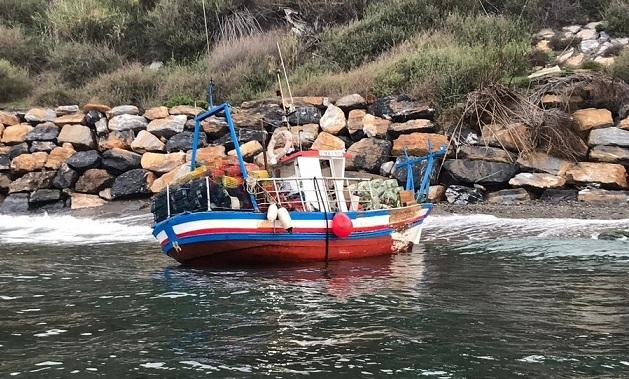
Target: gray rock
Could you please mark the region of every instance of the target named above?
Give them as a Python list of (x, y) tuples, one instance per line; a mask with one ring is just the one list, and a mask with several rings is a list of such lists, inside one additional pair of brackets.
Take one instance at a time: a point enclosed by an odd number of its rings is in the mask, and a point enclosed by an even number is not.
[(29, 193), (14, 193), (5, 198), (4, 202), (0, 203), (0, 213), (10, 214), (17, 213), (23, 213), (29, 210)]
[(60, 144), (68, 142), (72, 144), (76, 149), (86, 150), (95, 148), (95, 141), (90, 128), (86, 126), (80, 125), (65, 125), (61, 130), (57, 138), (57, 139)]
[(335, 102), (336, 106), (346, 111), (356, 109), (362, 109), (367, 107), (367, 103), (365, 99), (361, 95), (357, 94), (353, 94), (351, 95), (343, 96)]
[(629, 131), (614, 127), (607, 128), (595, 129), (591, 131), (588, 142), (589, 146), (604, 145), (614, 146), (629, 147)]
[(147, 120), (142, 116), (131, 115), (127, 114), (116, 116), (110, 119), (108, 125), (109, 130), (118, 131), (133, 130), (134, 132), (138, 132), (147, 128), (148, 124)]
[(140, 168), (141, 156), (140, 154), (135, 153), (125, 150), (116, 148), (104, 152), (102, 156), (102, 166), (107, 170), (114, 173), (119, 174), (133, 169)]
[(55, 172), (30, 172), (12, 182), (9, 187), (9, 193), (24, 192), (31, 192), (35, 191), (39, 189), (50, 188), (52, 181), (56, 174)]
[(563, 202), (577, 201), (577, 197), (578, 191), (570, 189), (546, 189), (542, 194), (540, 198), (543, 201), (555, 204)]
[(0, 174), (0, 192), (4, 192), (8, 190), (11, 183), (11, 180), (9, 176), (5, 174)]
[(91, 110), (86, 113), (85, 120), (86, 125), (92, 128), (95, 128), (97, 122), (105, 118), (105, 115), (96, 110)]
[(67, 105), (65, 106), (58, 106), (55, 110), (55, 112), (57, 116), (61, 116), (70, 114), (74, 114), (80, 112), (80, 109), (78, 105)]
[[(236, 134), (238, 137), (239, 143), (242, 145), (253, 140), (264, 141), (267, 137), (267, 133), (263, 130), (259, 130), (240, 128), (236, 128)], [(212, 145), (221, 145), (225, 146), (226, 151), (233, 150), (234, 146), (233, 142), (229, 135), (224, 136), (215, 140)]]
[(409, 97), (405, 95), (399, 95), (395, 96), (389, 96), (377, 99), (369, 108), (369, 113), (379, 117), (391, 120), (394, 122), (404, 122), (413, 119), (427, 119), (432, 120), (434, 119), (435, 109), (431, 104), (424, 102), (420, 102), (414, 101)]
[(67, 189), (72, 188), (75, 184), (79, 177), (78, 172), (71, 168), (65, 163), (63, 163), (53, 179), (51, 185), (53, 188), (60, 189)]
[(374, 173), (379, 173), (381, 165), (387, 161), (391, 151), (392, 143), (389, 141), (373, 138), (365, 138), (353, 144), (348, 150), (350, 156), (347, 160), (347, 170), (363, 170)]
[(587, 39), (589, 40), (583, 40), (580, 44), (580, 48), (582, 52), (586, 54), (590, 54), (594, 52), (599, 48), (600, 44), (597, 40), (591, 39)]
[(100, 119), (94, 123), (94, 127), (96, 132), (97, 137), (103, 137), (107, 136), (109, 132), (107, 119), (106, 118), (102, 118)]
[(596, 146), (591, 149), (589, 153), (589, 156), (592, 161), (614, 163), (629, 164), (629, 149), (615, 146), (606, 146)]
[(108, 112), (108, 116), (111, 118), (118, 116), (125, 115), (138, 115), (140, 112), (138, 107), (131, 105), (121, 105), (113, 108)]
[(32, 130), (28, 133), (25, 140), (28, 142), (35, 141), (55, 141), (59, 133), (59, 127), (51, 122), (46, 122), (38, 125)]
[(322, 116), (321, 112), (318, 107), (312, 106), (302, 106), (296, 108), (295, 112), (289, 115), (289, 124), (293, 125), (318, 124)]
[(10, 166), (11, 158), (8, 156), (10, 155), (0, 155), (0, 172), (6, 172), (10, 171)]
[[(185, 131), (175, 135), (168, 140), (166, 144), (166, 150), (168, 153), (172, 152), (183, 151), (187, 151), (192, 149), (194, 134), (193, 132)], [(203, 147), (207, 146), (207, 138), (205, 132), (199, 132), (199, 139), (197, 147)], [(241, 143), (242, 146), (242, 140)]]
[(90, 169), (85, 172), (78, 180), (75, 185), (75, 190), (80, 193), (97, 194), (102, 190), (110, 186), (114, 179), (115, 178), (105, 170), (101, 169)]
[(29, 148), (27, 143), (20, 143), (22, 144), (12, 145), (9, 151), (8, 155), (10, 159), (14, 159), (16, 157), (23, 154), (28, 154), (29, 152)]
[(112, 192), (111, 194), (114, 199), (128, 198), (145, 196), (151, 194), (150, 187), (155, 177), (153, 173), (143, 169), (134, 169), (121, 175), (116, 178), (112, 187)]
[(477, 183), (487, 185), (498, 185), (507, 183), (518, 171), (518, 166), (514, 164), (510, 164), (477, 160), (458, 159), (446, 161), (443, 166), (446, 172), (455, 182), (459, 182), (471, 184)]
[(513, 153), (504, 150), (504, 149), (485, 146), (471, 145), (463, 145), (458, 152), (458, 157), (471, 160), (482, 160), (506, 163), (514, 163), (517, 159), (517, 155)]
[(169, 138), (175, 135), (184, 131), (186, 122), (188, 117), (184, 115), (176, 115), (174, 116), (170, 116), (166, 118), (160, 119), (156, 119), (150, 122), (147, 127), (147, 131), (159, 137)]
[(507, 189), (494, 192), (490, 193), (486, 196), (486, 200), (488, 203), (509, 205), (510, 204), (516, 204), (532, 200), (531, 194), (522, 188), (517, 188), (515, 189)]
[(24, 115), (24, 119), (28, 122), (34, 123), (51, 122), (57, 118), (57, 114), (53, 109), (45, 108), (33, 108)]
[(87, 151), (81, 151), (77, 152), (70, 157), (66, 162), (70, 167), (81, 172), (89, 169), (96, 168), (100, 167), (102, 160), (100, 155), (97, 151), (93, 150)]
[(451, 204), (462, 205), (472, 204), (479, 203), (484, 201), (485, 197), (481, 189), (457, 185), (452, 185), (447, 188), (445, 193), (447, 201)]
[(29, 202), (31, 205), (36, 207), (46, 203), (50, 203), (58, 201), (62, 199), (62, 194), (60, 190), (56, 189), (40, 189), (30, 194)]
[[(398, 157), (395, 161), (393, 171), (390, 175), (397, 179), (401, 185), (405, 186), (407, 181), (407, 166), (403, 165), (399, 167), (395, 168), (395, 165), (402, 162), (406, 159), (402, 157)], [(420, 164), (413, 165), (413, 181), (416, 190), (420, 188), (424, 173), (428, 162), (424, 161)], [(433, 165), (433, 170), (430, 176), (430, 184), (432, 185), (436, 184), (439, 172), (439, 164)], [(414, 156), (409, 156), (410, 159), (417, 158)]]
[(379, 174), (384, 177), (388, 177), (392, 175), (393, 174), (395, 162), (393, 161), (389, 161), (382, 164), (379, 171)]
[(29, 150), (31, 153), (38, 152), (49, 152), (53, 150), (56, 146), (57, 145), (53, 142), (49, 141), (33, 141)]

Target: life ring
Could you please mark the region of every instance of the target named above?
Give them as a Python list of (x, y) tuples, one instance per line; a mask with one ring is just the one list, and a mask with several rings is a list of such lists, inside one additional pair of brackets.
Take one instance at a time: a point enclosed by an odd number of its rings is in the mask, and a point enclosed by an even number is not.
[[(267, 155), (270, 165), (276, 165), (281, 158), (285, 156), (289, 153), (293, 151), (293, 136), (291, 132), (287, 130), (280, 130), (273, 134), (271, 138), (267, 147)], [(276, 154), (275, 148), (279, 137), (283, 138), (284, 142), (284, 146)]]

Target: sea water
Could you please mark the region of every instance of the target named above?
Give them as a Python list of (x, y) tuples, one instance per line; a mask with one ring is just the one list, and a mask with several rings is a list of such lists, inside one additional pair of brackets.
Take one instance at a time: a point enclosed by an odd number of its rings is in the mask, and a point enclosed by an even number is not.
[(557, 219), (508, 219), (480, 216), (433, 216), (424, 229), (423, 242), (408, 254), (364, 260), (274, 268), (217, 270), (183, 268), (162, 254), (151, 236), (149, 216), (97, 220), (67, 216), (0, 216), (0, 377), (53, 378), (102, 376), (115, 377), (331, 377), (619, 377), (629, 376), (629, 242), (597, 240), (600, 232), (629, 229), (629, 221), (604, 221)]

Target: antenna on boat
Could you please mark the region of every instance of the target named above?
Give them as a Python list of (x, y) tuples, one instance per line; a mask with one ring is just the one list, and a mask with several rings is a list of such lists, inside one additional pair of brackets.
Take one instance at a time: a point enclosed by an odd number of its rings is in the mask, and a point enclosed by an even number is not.
[[(287, 74), (287, 72), (283, 58), (279, 42), (276, 42), (280, 59), (281, 66), (283, 71), (291, 103), (289, 108), (290, 112), (294, 110), (294, 102), (290, 85)], [(280, 88), (281, 90), (281, 85)]]

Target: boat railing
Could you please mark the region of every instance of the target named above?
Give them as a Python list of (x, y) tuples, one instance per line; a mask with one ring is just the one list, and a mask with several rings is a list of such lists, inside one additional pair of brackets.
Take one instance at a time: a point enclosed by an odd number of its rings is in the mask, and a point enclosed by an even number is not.
[(254, 195), (260, 209), (265, 209), (272, 204), (294, 210), (303, 211), (324, 211), (333, 212), (340, 211), (373, 209), (379, 202), (369, 179), (337, 177), (316, 177), (314, 178), (271, 178), (257, 179), (254, 186), (249, 186), (248, 191)]

